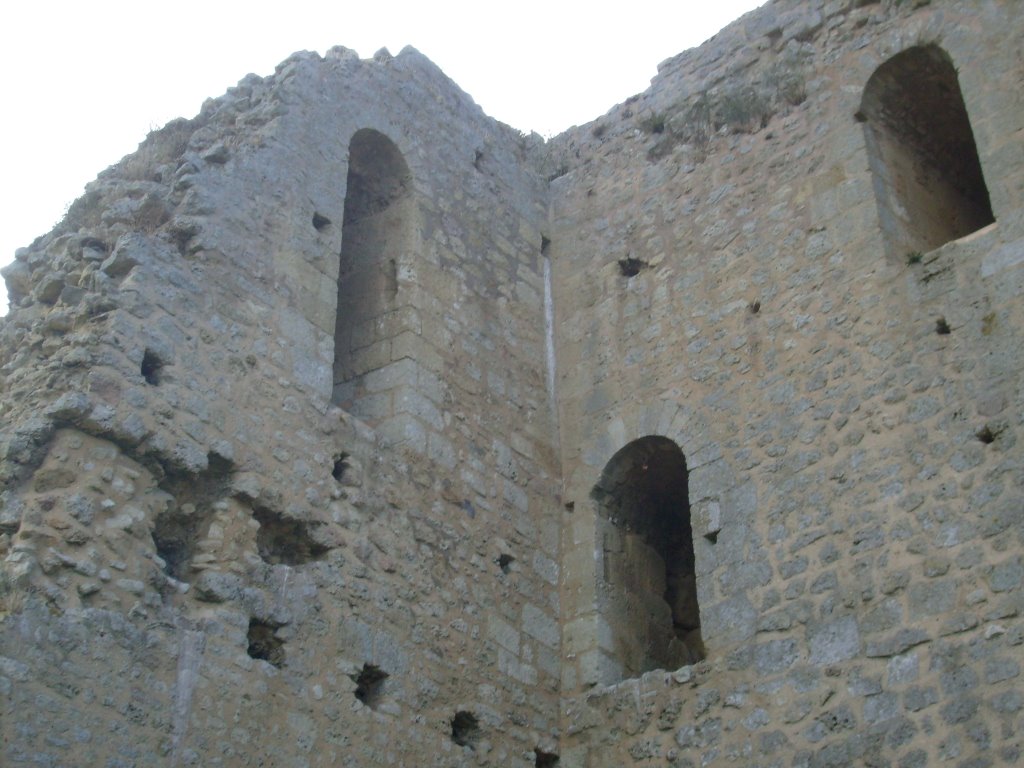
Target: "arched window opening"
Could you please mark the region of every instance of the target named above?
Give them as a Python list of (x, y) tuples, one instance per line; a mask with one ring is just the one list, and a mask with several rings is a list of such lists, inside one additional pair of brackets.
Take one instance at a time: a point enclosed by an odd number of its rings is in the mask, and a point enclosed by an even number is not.
[(973, 135), (955, 69), (947, 53), (935, 45), (913, 47), (894, 56), (877, 69), (866, 84), (857, 119), (865, 122), (867, 145), (881, 224), (893, 255), (899, 257), (931, 250), (992, 223), (994, 218)]
[(349, 160), (338, 283), (335, 341), (333, 401), (361, 416), (370, 416), (372, 398), (364, 399), (360, 382), (366, 374), (391, 362), (390, 340), (400, 329), (402, 322), (395, 314), (401, 307), (398, 286), (399, 266), (411, 247), (412, 227), (411, 173), (402, 154), (390, 139), (375, 130), (363, 129), (353, 135), (349, 148)]
[(632, 677), (654, 669), (675, 669), (703, 658), (688, 487), (688, 472), (684, 455), (674, 442), (661, 436), (648, 436), (630, 443), (610, 460), (592, 494), (598, 508), (598, 532), (602, 562), (598, 577), (599, 610), (610, 631), (611, 650), (619, 679)]

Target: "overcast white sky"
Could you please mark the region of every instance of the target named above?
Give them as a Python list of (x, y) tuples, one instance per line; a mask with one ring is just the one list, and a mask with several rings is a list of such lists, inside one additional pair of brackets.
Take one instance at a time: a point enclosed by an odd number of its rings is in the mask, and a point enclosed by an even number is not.
[[(14, 0), (0, 14), (0, 62), (4, 76), (4, 112), (0, 130), (4, 158), (0, 200), (0, 266), (12, 261), (15, 250), (52, 228), (89, 180), (136, 147), (148, 131), (175, 117), (195, 115), (205, 98), (219, 95), (251, 71), (264, 76), (296, 49), (324, 51), (337, 43), (354, 49), (365, 59), (384, 46), (394, 54), (410, 43), (434, 61), (491, 115), (522, 130), (551, 136), (574, 124), (587, 122), (648, 85), (660, 61), (698, 44), (765, 0), (687, 0), (608, 3), (549, 0), (500, 3), (408, 0), (241, 2), (222, 0), (176, 0), (164, 3), (110, 0)], [(6, 293), (0, 280), (0, 316), (7, 311)]]

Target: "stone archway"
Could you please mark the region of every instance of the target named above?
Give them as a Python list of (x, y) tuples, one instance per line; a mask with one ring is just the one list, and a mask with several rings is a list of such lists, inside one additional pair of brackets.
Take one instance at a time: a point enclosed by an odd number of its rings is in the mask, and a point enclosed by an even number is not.
[(868, 80), (856, 118), (863, 123), (881, 225), (892, 255), (902, 258), (929, 251), (992, 223), (994, 218), (970, 122), (953, 62), (943, 49), (933, 44), (908, 48), (880, 65)]
[(397, 335), (401, 321), (398, 311), (404, 303), (399, 291), (398, 271), (402, 260), (412, 248), (413, 222), (412, 176), (403, 155), (389, 138), (376, 130), (362, 128), (353, 135), (350, 145), (339, 274), (333, 374), (333, 402), (372, 422), (377, 399), (363, 397), (360, 388), (363, 377), (392, 361), (387, 351), (391, 337)]
[(622, 678), (634, 677), (654, 669), (674, 669), (701, 659), (705, 655), (701, 638), (686, 459), (678, 445), (666, 437), (648, 436), (630, 442), (610, 459), (591, 495), (597, 506), (597, 528), (601, 565), (597, 573), (598, 610), (610, 632), (610, 650), (621, 669)]

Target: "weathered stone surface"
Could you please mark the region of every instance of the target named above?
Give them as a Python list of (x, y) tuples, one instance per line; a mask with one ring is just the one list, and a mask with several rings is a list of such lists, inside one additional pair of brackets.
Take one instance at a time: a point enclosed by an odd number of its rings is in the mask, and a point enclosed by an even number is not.
[(861, 643), (858, 625), (854, 617), (849, 616), (808, 628), (808, 644), (811, 663), (826, 665), (853, 658), (860, 652)]
[(633, 765), (983, 765), (1019, 762), (1024, 594), (1021, 418), (1024, 309), (1021, 15), (1012, 2), (951, 0), (909, 3), (774, 0), (699, 47), (663, 62), (649, 90), (546, 143), (494, 122), (416, 50), (362, 60), (346, 49), (293, 55), (268, 77), (249, 76), (190, 120), (172, 121), (90, 185), (61, 222), (3, 270), (13, 304), (0, 335), (0, 763), (54, 765)]

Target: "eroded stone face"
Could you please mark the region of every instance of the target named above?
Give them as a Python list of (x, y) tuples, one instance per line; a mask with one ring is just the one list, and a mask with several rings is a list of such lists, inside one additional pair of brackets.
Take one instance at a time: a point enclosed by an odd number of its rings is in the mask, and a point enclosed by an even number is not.
[[(1023, 323), (1020, 15), (1007, 3), (803, 3), (785, 0), (746, 16), (700, 48), (664, 62), (650, 90), (544, 145), (492, 121), (415, 50), (361, 61), (344, 49), (292, 56), (269, 78), (248, 77), (189, 121), (174, 121), (90, 185), (60, 224), (4, 270), (14, 309), (0, 324), (0, 682), (5, 764), (697, 765), (1010, 764), (1019, 759), (1021, 628), (1020, 328)], [(912, 138), (933, 167), (965, 131), (909, 105), (923, 76), (929, 105), (949, 105), (951, 61), (970, 129), (995, 224), (934, 228), (901, 199), (940, 210), (901, 181), (919, 160), (892, 149)], [(888, 214), (938, 240), (893, 239)]]
[[(28, 481), (5, 493), (5, 508), (19, 510), (19, 519), (11, 523), (7, 575), (15, 587), (48, 595), (57, 610), (64, 611), (93, 606), (126, 612), (135, 604), (159, 604), (159, 591), (165, 584), (160, 574), (171, 565), (157, 558), (152, 538), (153, 522), (176, 503), (172, 496), (159, 488), (151, 472), (120, 452), (115, 445), (70, 428), (55, 431), (41, 462)], [(137, 558), (139, 548), (148, 549), (148, 557)]]
[[(476, 760), (529, 760), (556, 744), (559, 663), (557, 473), (551, 405), (539, 383), (545, 380), (539, 221), (544, 214), (545, 184), (523, 160), (527, 141), (491, 121), (417, 52), (363, 62), (339, 50), (326, 57), (294, 56), (272, 78), (248, 78), (197, 116), (157, 131), (138, 153), (101, 175), (58, 228), (21, 254), (9, 276), (16, 307), (0, 326), (3, 353), (2, 516), (2, 607), (5, 762), (29, 759), (81, 764), (246, 762), (332, 764), (451, 764)], [(341, 411), (331, 399), (342, 335), (363, 367), (353, 393), (367, 408)], [(384, 276), (385, 301), (365, 313), (353, 309), (375, 280), (354, 280), (345, 258)], [(385, 140), (408, 162), (399, 169), (378, 151)], [(457, 714), (477, 725), (471, 739), (452, 731)], [(389, 238), (396, 210), (404, 216), (405, 236)], [(44, 705), (50, 727), (31, 726)], [(510, 205), (500, 192), (521, 191)]]

